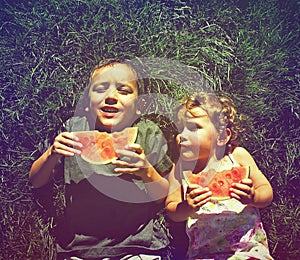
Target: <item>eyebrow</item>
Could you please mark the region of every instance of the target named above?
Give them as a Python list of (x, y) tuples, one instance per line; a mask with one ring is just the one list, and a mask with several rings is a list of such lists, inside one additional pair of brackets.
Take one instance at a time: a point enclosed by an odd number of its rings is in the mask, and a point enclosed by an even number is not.
[[(98, 80), (93, 82), (92, 80), (92, 84), (91, 86), (93, 87), (99, 85), (109, 85), (110, 83), (111, 82), (106, 80), (100, 81), (102, 80)], [(117, 81), (116, 84), (117, 87), (122, 86), (126, 86), (133, 87), (134, 84), (131, 83), (131, 81), (125, 81), (127, 82), (123, 81), (125, 82), (121, 81)]]

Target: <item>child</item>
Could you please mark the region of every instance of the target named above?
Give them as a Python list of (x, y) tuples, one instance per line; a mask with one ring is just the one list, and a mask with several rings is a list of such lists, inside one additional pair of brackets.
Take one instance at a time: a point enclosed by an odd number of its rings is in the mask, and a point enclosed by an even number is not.
[[(169, 242), (160, 212), (164, 207), (164, 200), (167, 195), (169, 186), (168, 181), (164, 177), (172, 167), (172, 162), (166, 154), (167, 145), (159, 128), (151, 121), (140, 118), (142, 100), (138, 100), (141, 84), (134, 66), (127, 60), (108, 59), (101, 62), (95, 67), (91, 74), (89, 85), (85, 92), (81, 101), (83, 105), (82, 115), (73, 117), (66, 122), (66, 131), (59, 134), (49, 148), (32, 165), (29, 177), (33, 187), (40, 190), (47, 186), (51, 180), (57, 164), (64, 159), (64, 172), (66, 208), (63, 217), (59, 221), (57, 229), (58, 253), (58, 259), (137, 259), (169, 259)], [(107, 165), (93, 165), (84, 161), (80, 156), (82, 145), (72, 132), (76, 131), (97, 130), (103, 132), (121, 131), (129, 126), (138, 126), (138, 135), (135, 143), (122, 150), (117, 151), (119, 159)]]
[[(239, 129), (236, 111), (230, 99), (224, 96), (217, 97), (211, 93), (198, 93), (189, 97), (179, 106), (177, 115), (179, 119), (180, 133), (177, 138), (180, 148), (180, 159), (170, 177), (170, 190), (166, 205), (169, 216), (173, 221), (183, 221), (187, 220), (186, 231), (189, 238), (189, 246), (187, 254), (187, 259), (272, 259), (268, 251), (266, 235), (261, 222), (258, 209), (268, 206), (272, 201), (273, 193), (269, 182), (259, 169), (251, 155), (243, 148), (237, 146)], [(196, 184), (186, 184), (185, 176), (189, 174), (195, 174), (212, 169), (218, 171), (227, 170), (237, 165), (250, 167), (250, 177), (232, 185), (230, 189), (230, 199), (221, 201), (211, 200), (212, 192), (207, 188), (202, 188)]]

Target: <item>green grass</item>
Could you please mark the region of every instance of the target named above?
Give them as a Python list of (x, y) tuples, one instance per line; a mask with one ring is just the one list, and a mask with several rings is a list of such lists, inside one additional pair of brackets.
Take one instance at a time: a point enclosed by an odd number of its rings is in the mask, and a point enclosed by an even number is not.
[[(87, 83), (90, 70), (101, 58), (115, 56), (164, 58), (189, 66), (207, 78), (213, 89), (226, 91), (232, 95), (240, 111), (247, 115), (247, 131), (243, 137), (243, 144), (254, 156), (261, 169), (271, 182), (275, 193), (273, 204), (260, 212), (268, 234), (270, 249), (275, 259), (296, 259), (300, 254), (298, 245), (300, 228), (299, 219), (300, 210), (299, 199), (300, 186), (299, 169), (299, 106), (300, 102), (299, 73), (299, 3), (292, 1), (269, 0), (261, 1), (216, 0), (208, 1), (162, 1), (140, 0), (123, 1), (111, 0), (49, 0), (13, 1), (3, 0), (0, 6), (0, 75), (1, 85), (0, 92), (1, 112), (0, 131), (1, 135), (0, 180), (1, 234), (0, 259), (54, 259), (55, 255), (51, 233), (51, 220), (35, 205), (28, 181), (28, 172), (32, 163), (39, 153), (39, 144), (51, 139), (64, 121), (72, 115), (80, 95)], [(168, 102), (170, 98), (177, 100), (184, 94), (183, 87), (193, 89), (194, 78), (184, 71), (166, 66), (150, 72), (153, 77), (167, 77), (173, 80), (155, 79), (151, 81), (151, 92), (164, 95), (156, 105), (165, 104), (166, 113), (172, 113), (173, 106)], [(160, 118), (161, 125), (168, 130), (168, 125)], [(61, 193), (58, 185), (56, 197)]]

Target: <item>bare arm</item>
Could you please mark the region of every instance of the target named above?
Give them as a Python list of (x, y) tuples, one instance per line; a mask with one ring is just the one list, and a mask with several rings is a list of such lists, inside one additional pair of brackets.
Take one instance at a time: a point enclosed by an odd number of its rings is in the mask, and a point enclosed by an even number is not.
[(80, 154), (80, 151), (72, 147), (81, 147), (81, 143), (77, 142), (78, 139), (71, 134), (73, 133), (63, 132), (56, 137), (53, 144), (48, 148), (46, 152), (39, 157), (32, 165), (29, 174), (29, 179), (34, 188), (38, 188), (43, 186), (48, 183), (56, 165), (61, 156), (72, 156), (76, 154)]
[(154, 167), (150, 165), (149, 167), (144, 169), (144, 173), (140, 175), (142, 179), (145, 184), (145, 186), (148, 191), (150, 195), (155, 201), (159, 203), (164, 201), (168, 193), (169, 185), (169, 184), (168, 180), (164, 178), (156, 171)]
[(232, 154), (237, 162), (242, 166), (250, 166), (250, 178), (242, 181), (242, 183), (237, 183), (233, 185), (232, 190), (232, 197), (241, 200), (242, 203), (252, 205), (258, 208), (263, 208), (267, 206), (272, 202), (273, 198), (273, 191), (271, 185), (267, 179), (258, 167), (253, 158), (247, 150), (241, 147), (236, 147)]
[(207, 188), (203, 189), (198, 185), (194, 184), (190, 184), (187, 189), (186, 198), (183, 197), (183, 189), (179, 172), (177, 167), (170, 173), (169, 179), (170, 187), (168, 196), (166, 200), (166, 207), (169, 217), (174, 221), (178, 222), (185, 221), (188, 217), (199, 209), (203, 205), (210, 200), (211, 194), (212, 194)]

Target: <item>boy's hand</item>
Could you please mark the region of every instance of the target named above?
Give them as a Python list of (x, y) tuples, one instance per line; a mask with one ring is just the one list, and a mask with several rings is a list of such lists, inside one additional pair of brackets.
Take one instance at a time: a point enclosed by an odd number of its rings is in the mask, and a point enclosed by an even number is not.
[(141, 170), (146, 169), (150, 166), (150, 165), (142, 148), (139, 144), (138, 144), (133, 143), (124, 148), (127, 150), (118, 150), (116, 151), (119, 156), (122, 159), (115, 160), (111, 163), (113, 164), (117, 166), (118, 166), (114, 171), (118, 173), (129, 173), (134, 174), (138, 176), (140, 176), (141, 172)]
[(71, 133), (69, 132), (61, 132), (54, 140), (54, 142), (51, 148), (51, 153), (53, 153), (62, 156), (74, 156), (75, 154), (79, 154), (82, 152), (78, 149), (75, 148), (81, 148), (82, 146), (82, 144), (78, 142), (78, 138)]
[(190, 184), (187, 189), (186, 197), (186, 201), (189, 207), (195, 212), (202, 206), (209, 201), (212, 194), (212, 193), (207, 187), (205, 188), (201, 188), (199, 185), (195, 184)]
[(230, 193), (231, 197), (236, 199), (240, 201), (244, 204), (252, 204), (254, 201), (255, 189), (254, 191), (253, 183), (251, 179), (244, 179), (240, 182), (242, 183), (233, 183), (230, 189)]

